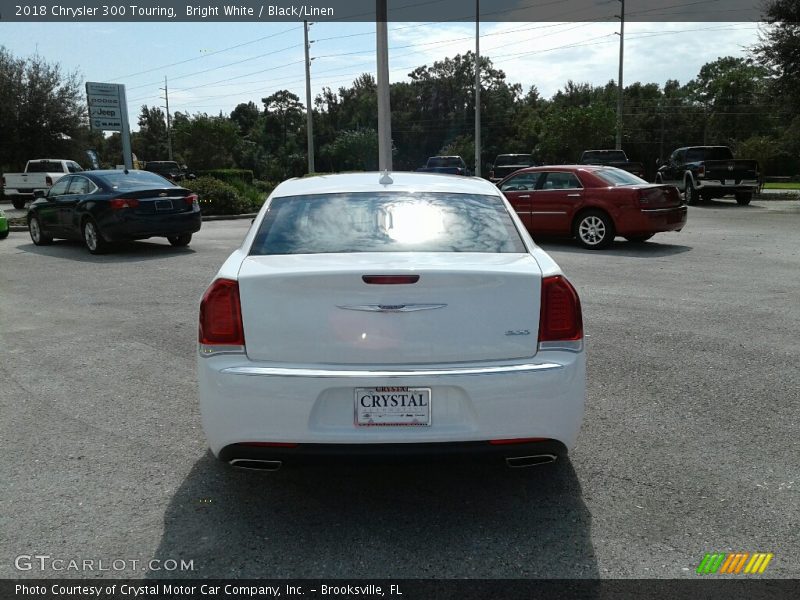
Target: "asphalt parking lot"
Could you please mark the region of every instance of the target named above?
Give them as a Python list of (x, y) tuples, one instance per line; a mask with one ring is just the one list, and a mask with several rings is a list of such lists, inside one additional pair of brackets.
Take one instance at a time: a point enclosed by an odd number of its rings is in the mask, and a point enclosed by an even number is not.
[[(5, 457), (0, 468), (0, 577), (213, 577), (692, 578), (705, 552), (774, 552), (765, 577), (800, 578), (800, 416), (800, 201), (753, 202), (748, 208), (723, 201), (689, 209), (688, 227), (681, 233), (660, 234), (639, 247), (620, 240), (608, 251), (588, 252), (567, 241), (543, 242), (581, 293), (588, 344), (588, 406), (579, 442), (566, 465), (510, 471), (467, 464), (455, 466), (309, 468), (268, 474), (235, 472), (219, 464), (207, 453), (196, 403), (195, 362), (197, 303), (210, 278), (247, 231), (248, 220), (207, 222), (189, 248), (172, 248), (163, 240), (137, 242), (107, 256), (93, 256), (73, 241), (36, 248), (25, 233), (14, 232), (0, 243), (0, 438)], [(17, 570), (15, 558), (35, 553), (67, 560), (128, 560), (121, 571)], [(152, 559), (193, 561), (193, 572), (178, 572), (142, 566)]]

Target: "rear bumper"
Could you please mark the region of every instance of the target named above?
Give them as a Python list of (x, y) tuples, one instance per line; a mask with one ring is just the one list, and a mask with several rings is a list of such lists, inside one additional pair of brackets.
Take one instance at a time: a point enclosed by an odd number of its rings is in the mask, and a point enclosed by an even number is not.
[(698, 179), (695, 184), (695, 189), (703, 191), (710, 192), (717, 196), (732, 195), (738, 193), (754, 193), (758, 187), (758, 180), (743, 180), (736, 184), (726, 184), (718, 180), (714, 180)]
[[(289, 456), (327, 453), (333, 445), (340, 449), (335, 452), (387, 456), (384, 445), (403, 445), (411, 453), (428, 454), (428, 450), (455, 452), (437, 444), (475, 444), (476, 451), (501, 452), (485, 447), (488, 440), (531, 438), (551, 440), (569, 449), (574, 444), (582, 421), (586, 389), (584, 352), (551, 350), (538, 352), (528, 369), (521, 364), (495, 366), (484, 372), (484, 366), (398, 371), (337, 371), (335, 366), (325, 369), (294, 369), (288, 366), (275, 369), (266, 364), (250, 361), (243, 355), (198, 356), (198, 385), (203, 427), (214, 455), (224, 458), (232, 451), (225, 449), (241, 443), (297, 443), (297, 448), (254, 448), (253, 453), (291, 452)], [(431, 389), (431, 426), (364, 427), (354, 424), (355, 388), (383, 386), (425, 387)]]
[(103, 222), (100, 226), (103, 237), (110, 242), (142, 239), (151, 237), (168, 236), (194, 233), (200, 230), (202, 223), (201, 212), (198, 210), (185, 213), (144, 215), (126, 214), (115, 216)]
[(675, 207), (632, 210), (621, 219), (616, 231), (620, 235), (640, 235), (671, 231), (680, 231), (686, 226), (688, 210), (685, 205)]

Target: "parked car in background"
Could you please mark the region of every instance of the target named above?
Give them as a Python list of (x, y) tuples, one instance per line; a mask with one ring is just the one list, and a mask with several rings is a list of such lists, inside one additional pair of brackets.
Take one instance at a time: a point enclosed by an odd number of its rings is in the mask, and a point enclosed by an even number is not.
[(496, 157), (492, 168), (489, 172), (489, 180), (493, 183), (497, 183), (512, 173), (523, 168), (534, 166), (534, 163), (530, 154), (501, 154)]
[(35, 159), (27, 162), (24, 172), (20, 173), (7, 173), (3, 175), (2, 182), (5, 196), (11, 200), (15, 209), (23, 209), (26, 203), (33, 200), (35, 191), (45, 192), (56, 182), (66, 174), (79, 172), (83, 171), (82, 167), (74, 161), (62, 159)]
[(626, 171), (612, 167), (564, 165), (531, 167), (510, 175), (497, 185), (518, 213), (523, 223), (534, 236), (573, 236), (583, 247), (597, 249), (609, 247), (617, 234), (632, 242), (644, 242), (658, 232), (679, 231), (686, 225), (687, 210), (675, 186), (651, 184)]
[(676, 149), (665, 164), (659, 167), (656, 177), (656, 182), (676, 185), (682, 191), (687, 204), (692, 204), (726, 196), (733, 195), (740, 206), (749, 204), (759, 185), (759, 166), (757, 161), (746, 159), (735, 159), (731, 150), (725, 146), (694, 146)]
[(616, 167), (632, 173), (642, 179), (646, 178), (645, 166), (640, 162), (631, 161), (623, 150), (611, 149), (602, 149), (600, 150), (587, 150), (583, 152), (579, 160), (579, 164), (588, 165), (598, 165)]
[(145, 161), (143, 169), (149, 171), (156, 173), (172, 181), (177, 182), (187, 179), (196, 179), (195, 175), (189, 172), (187, 168), (174, 161)]
[(9, 234), (10, 229), (9, 227), (8, 220), (5, 214), (1, 208), (0, 211), (0, 239), (6, 238)]
[(552, 259), (533, 242), (496, 187), (483, 179), (400, 172), (346, 174), (289, 180), (279, 185), (266, 201), (240, 247), (229, 256), (205, 292), (200, 305), (198, 362), (199, 394), (203, 426), (214, 456), (237, 467), (269, 470), (310, 459), (338, 464), (350, 458), (410, 459), (416, 457), (486, 457), (513, 467), (549, 463), (564, 455), (574, 443), (581, 423), (585, 396), (585, 364), (581, 310), (577, 293)]
[(46, 194), (39, 192), (40, 197), (30, 205), (27, 218), (31, 238), (35, 245), (48, 245), (56, 238), (83, 240), (90, 253), (99, 254), (108, 250), (113, 242), (145, 239), (153, 237), (166, 237), (173, 246), (185, 246), (190, 243), (193, 233), (201, 228), (201, 219), (198, 196), (188, 189), (180, 187), (158, 175), (145, 171), (98, 170), (75, 174), (62, 178)]
[(461, 156), (434, 156), (427, 159), (426, 167), (420, 168), (415, 171), (419, 172), (445, 174), (464, 175), (468, 175), (467, 167)]

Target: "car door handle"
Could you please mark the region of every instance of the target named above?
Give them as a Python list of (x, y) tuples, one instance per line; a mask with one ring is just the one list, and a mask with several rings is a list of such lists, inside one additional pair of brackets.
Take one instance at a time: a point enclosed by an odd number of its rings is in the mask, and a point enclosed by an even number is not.
[(527, 195), (522, 195), (518, 196), (518, 198), (523, 199), (530, 198), (530, 195), (526, 194)]
[(579, 193), (575, 193), (571, 194), (567, 194), (567, 197), (579, 197), (582, 195)]

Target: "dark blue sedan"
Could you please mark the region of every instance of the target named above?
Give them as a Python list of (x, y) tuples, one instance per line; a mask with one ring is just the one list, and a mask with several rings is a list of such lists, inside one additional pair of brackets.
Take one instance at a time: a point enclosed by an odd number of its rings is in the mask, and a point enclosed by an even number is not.
[(107, 251), (113, 242), (146, 239), (152, 237), (166, 237), (173, 246), (187, 246), (195, 233), (201, 228), (201, 216), (197, 194), (151, 172), (136, 170), (97, 170), (78, 173), (62, 177), (51, 187), (46, 195), (38, 197), (29, 207), (28, 222), (31, 239), (37, 245), (47, 245), (55, 238), (82, 240), (91, 254), (99, 254)]

